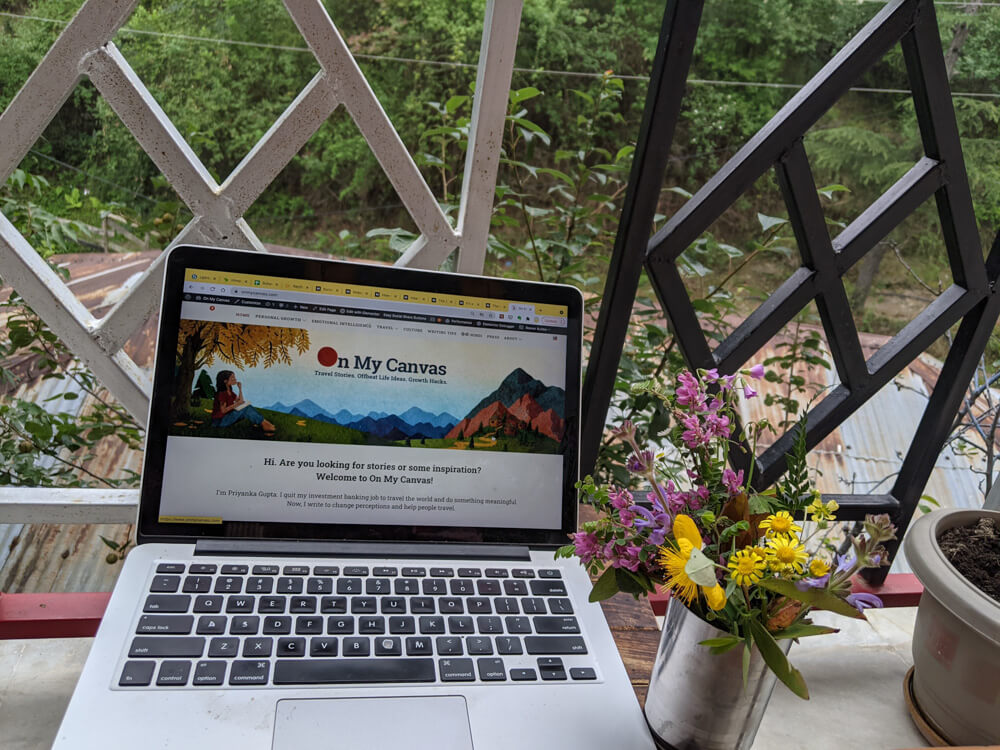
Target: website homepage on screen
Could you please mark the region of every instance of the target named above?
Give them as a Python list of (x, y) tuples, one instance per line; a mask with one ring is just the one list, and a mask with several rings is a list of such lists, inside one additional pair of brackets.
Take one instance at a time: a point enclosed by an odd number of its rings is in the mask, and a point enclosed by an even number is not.
[(554, 529), (560, 527), (564, 454), (566, 449), (565, 408), (567, 313), (566, 307), (414, 291), (186, 269), (181, 310), (159, 520), (168, 523), (217, 523), (233, 521)]

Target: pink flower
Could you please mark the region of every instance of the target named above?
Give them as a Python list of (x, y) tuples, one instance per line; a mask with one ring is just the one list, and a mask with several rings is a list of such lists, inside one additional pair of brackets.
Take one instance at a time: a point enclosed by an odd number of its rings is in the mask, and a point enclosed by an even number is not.
[(722, 481), (731, 495), (736, 495), (741, 491), (744, 478), (744, 471), (741, 469), (738, 473), (734, 472), (730, 468), (726, 468), (723, 472), (722, 477)]
[(711, 368), (703, 371), (703, 379), (709, 382), (716, 382), (719, 378), (718, 368)]
[(631, 509), (624, 509), (619, 512), (619, 521), (621, 525), (628, 528), (632, 528), (635, 518), (635, 512)]
[(600, 557), (602, 549), (595, 534), (586, 532), (577, 532), (572, 535), (576, 553), (583, 563), (586, 565), (595, 559)]
[(702, 391), (698, 382), (694, 375), (689, 372), (683, 372), (678, 377), (678, 386), (675, 391), (677, 403), (682, 406), (694, 407), (697, 411), (703, 408), (705, 400), (705, 395)]
[(633, 495), (626, 489), (616, 489), (612, 488), (609, 492), (609, 498), (612, 505), (617, 509), (622, 510), (633, 504)]
[(716, 414), (709, 414), (705, 420), (705, 433), (707, 438), (716, 437), (727, 437), (732, 433), (732, 428), (728, 416), (719, 416)]
[(689, 448), (696, 448), (707, 443), (709, 439), (704, 430), (698, 417), (693, 415), (684, 418), (680, 421), (686, 429), (681, 434), (682, 439)]
[(765, 370), (763, 364), (757, 364), (753, 366), (746, 372), (751, 378), (758, 379), (763, 378), (765, 374)]

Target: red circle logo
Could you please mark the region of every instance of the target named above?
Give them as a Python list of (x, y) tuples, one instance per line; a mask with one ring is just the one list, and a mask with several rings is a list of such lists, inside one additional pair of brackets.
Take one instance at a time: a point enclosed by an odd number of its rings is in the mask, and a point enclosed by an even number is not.
[(325, 367), (331, 367), (337, 363), (338, 359), (337, 352), (331, 347), (327, 346), (321, 348), (318, 352), (317, 357), (320, 364)]

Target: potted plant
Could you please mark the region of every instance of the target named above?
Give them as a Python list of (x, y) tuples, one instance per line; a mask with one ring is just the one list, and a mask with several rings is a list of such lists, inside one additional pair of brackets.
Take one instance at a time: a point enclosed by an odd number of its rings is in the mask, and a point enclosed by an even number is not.
[(921, 718), (938, 737), (951, 745), (1000, 745), (1000, 511), (944, 509), (923, 516), (914, 523), (904, 541), (906, 557), (924, 587), (915, 624), (912, 645), (913, 660), (912, 685), (907, 685)]
[[(649, 382), (636, 388), (663, 399), (674, 423), (666, 438), (672, 453), (658, 453), (641, 443), (632, 424), (625, 422), (614, 434), (631, 448), (626, 468), (652, 489), (642, 504), (625, 488), (597, 485), (590, 476), (579, 485), (583, 499), (596, 507), (598, 519), (587, 523), (558, 554), (579, 557), (596, 581), (590, 599), (601, 600), (623, 590), (639, 597), (660, 589), (672, 593), (644, 709), (656, 741), (663, 747), (713, 749), (750, 748), (776, 678), (801, 698), (809, 698), (805, 681), (785, 656), (792, 640), (836, 631), (810, 622), (809, 612), (816, 607), (861, 618), (863, 609), (882, 604), (874, 595), (851, 593), (851, 577), (861, 569), (888, 563), (883, 543), (896, 535), (887, 517), (869, 517), (846, 555), (838, 555), (830, 537), (838, 505), (823, 500), (810, 484), (802, 423), (784, 480), (766, 492), (753, 491), (750, 477), (729, 468), (727, 458), (741, 436), (755, 450), (758, 439), (769, 426), (765, 420), (748, 424), (736, 435), (738, 399), (756, 397), (750, 382), (765, 375), (760, 365), (735, 375), (721, 376), (714, 370), (682, 373), (672, 391)], [(814, 523), (807, 534), (798, 519), (804, 516)]]

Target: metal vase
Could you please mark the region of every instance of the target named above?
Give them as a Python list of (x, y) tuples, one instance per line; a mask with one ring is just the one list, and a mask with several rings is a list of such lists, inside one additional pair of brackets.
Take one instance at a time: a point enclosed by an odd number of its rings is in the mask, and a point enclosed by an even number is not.
[[(645, 703), (645, 714), (657, 745), (668, 750), (750, 750), (777, 678), (767, 667), (756, 648), (752, 652), (746, 689), (742, 677), (742, 648), (737, 647), (721, 655), (713, 655), (707, 647), (699, 645), (701, 641), (728, 635), (693, 613), (677, 599), (670, 599)], [(791, 640), (778, 641), (787, 654)]]

